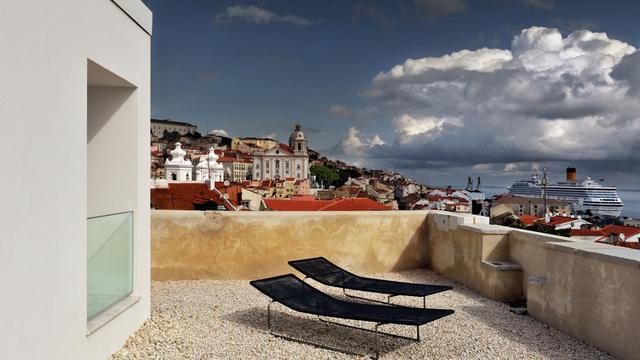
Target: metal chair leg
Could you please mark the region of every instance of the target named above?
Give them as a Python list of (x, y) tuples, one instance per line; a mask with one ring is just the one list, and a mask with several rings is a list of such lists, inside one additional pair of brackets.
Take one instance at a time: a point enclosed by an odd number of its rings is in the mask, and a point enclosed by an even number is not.
[(378, 341), (379, 341), (378, 337), (379, 337), (378, 331), (378, 327), (383, 324), (381, 323), (377, 323), (375, 326), (375, 354), (374, 359), (378, 359), (379, 357), (379, 345)]

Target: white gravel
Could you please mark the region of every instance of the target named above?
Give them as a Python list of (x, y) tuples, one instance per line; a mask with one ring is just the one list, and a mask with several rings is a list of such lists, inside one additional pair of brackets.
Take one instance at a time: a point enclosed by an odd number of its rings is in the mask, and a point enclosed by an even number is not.
[[(281, 339), (268, 335), (266, 324), (267, 298), (249, 285), (248, 281), (204, 281), (153, 282), (151, 291), (152, 299), (151, 317), (126, 343), (122, 349), (112, 356), (112, 360), (121, 359), (353, 359), (362, 358)], [(378, 274), (377, 277), (405, 281), (455, 285), (453, 290), (427, 297), (427, 307), (455, 309), (455, 314), (420, 327), (422, 341), (418, 343), (384, 336), (380, 336), (381, 358), (392, 359), (614, 359), (609, 354), (526, 316), (512, 314), (507, 305), (487, 299), (424, 268), (396, 273)], [(373, 354), (374, 334), (322, 323), (315, 317), (298, 313), (276, 304), (272, 322), (278, 332), (356, 353)], [(382, 330), (411, 336), (416, 329), (410, 327), (382, 326)], [(422, 306), (422, 298), (394, 298), (393, 302), (416, 306)], [(338, 295), (339, 291), (313, 283), (313, 285)], [(372, 323), (358, 323), (371, 329)]]

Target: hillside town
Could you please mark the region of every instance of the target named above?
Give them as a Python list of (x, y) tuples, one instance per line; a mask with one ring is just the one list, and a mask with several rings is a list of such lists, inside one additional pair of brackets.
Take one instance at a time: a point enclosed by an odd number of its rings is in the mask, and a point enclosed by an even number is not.
[[(435, 210), (478, 215), (490, 217), (492, 223), (575, 238), (579, 240), (594, 241), (623, 246), (639, 248), (640, 224), (637, 220), (595, 215), (590, 212), (577, 211), (570, 200), (501, 194), (489, 197), (482, 191), (480, 177), (475, 183), (469, 176), (466, 188), (458, 189), (451, 186), (434, 187), (419, 183), (396, 172), (362, 168), (334, 159), (330, 159), (311, 149), (301, 124), (295, 124), (287, 143), (281, 143), (275, 139), (259, 137), (229, 137), (224, 134), (213, 132), (203, 135), (198, 132), (197, 126), (186, 122), (151, 119), (151, 208), (173, 210), (278, 211), (344, 211)], [(568, 179), (575, 181), (575, 169), (568, 169)]]

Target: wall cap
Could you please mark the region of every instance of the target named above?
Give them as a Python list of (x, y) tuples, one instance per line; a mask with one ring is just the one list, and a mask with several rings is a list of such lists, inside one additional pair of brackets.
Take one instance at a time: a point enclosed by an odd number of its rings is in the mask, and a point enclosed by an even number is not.
[(551, 249), (558, 251), (570, 253), (580, 256), (622, 265), (636, 267), (640, 267), (640, 251), (636, 250), (612, 245), (595, 243), (596, 242), (550, 242), (545, 245)]
[(476, 224), (462, 224), (458, 226), (461, 230), (462, 229), (470, 231), (487, 235), (506, 235), (510, 233), (511, 229), (507, 227), (498, 225)]

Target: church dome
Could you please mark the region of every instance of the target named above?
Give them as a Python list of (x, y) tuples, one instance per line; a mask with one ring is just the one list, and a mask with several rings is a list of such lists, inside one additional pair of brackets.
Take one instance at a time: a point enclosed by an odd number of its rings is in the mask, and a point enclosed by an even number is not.
[(296, 124), (293, 132), (290, 136), (289, 140), (289, 144), (293, 149), (295, 141), (303, 141), (307, 140), (303, 132), (300, 124)]

